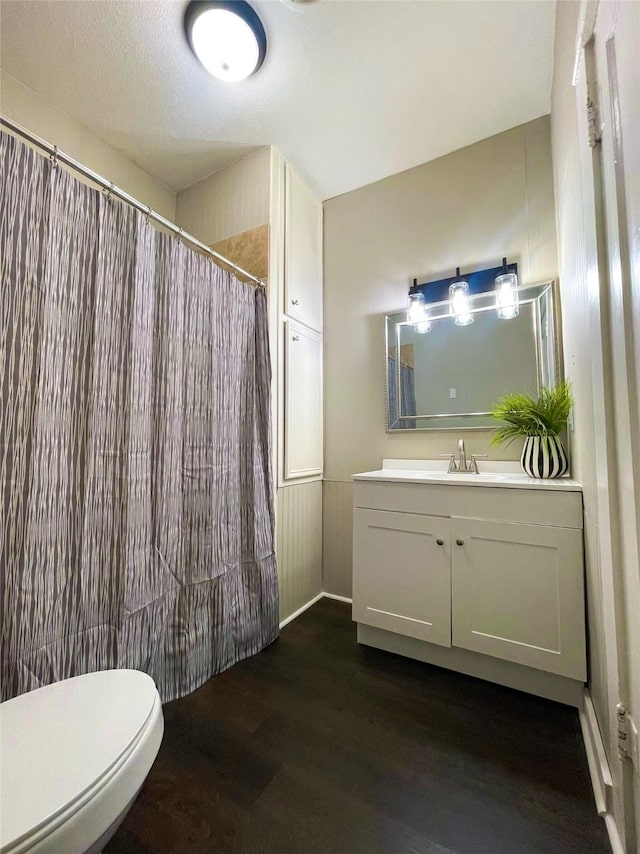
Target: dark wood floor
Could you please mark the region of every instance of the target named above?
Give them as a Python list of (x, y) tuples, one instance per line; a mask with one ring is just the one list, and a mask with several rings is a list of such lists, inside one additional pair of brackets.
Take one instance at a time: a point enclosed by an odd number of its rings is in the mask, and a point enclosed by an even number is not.
[(165, 706), (165, 734), (160, 753), (144, 787), (127, 818), (105, 851), (111, 854), (158, 852), (213, 852), (221, 854), (446, 854), (453, 852), (500, 854), (610, 851), (604, 825), (596, 812), (576, 712), (566, 707), (437, 668), (357, 645), (348, 605), (324, 599), (283, 630), (279, 640), (263, 652), (211, 680), (193, 694)]

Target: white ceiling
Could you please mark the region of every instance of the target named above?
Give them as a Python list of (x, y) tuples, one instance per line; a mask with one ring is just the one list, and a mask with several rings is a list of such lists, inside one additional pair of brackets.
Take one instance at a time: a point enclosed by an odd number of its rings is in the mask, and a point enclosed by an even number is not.
[(323, 200), (422, 163), (549, 112), (554, 30), (555, 1), (545, 0), (321, 0), (303, 3), (286, 0), (253, 0), (269, 38), (267, 57), (260, 71), (247, 81), (230, 85), (211, 78), (190, 52), (183, 33), (182, 16), (186, 1), (162, 0), (71, 2), (67, 0), (4, 0), (0, 3), (1, 65), (7, 72), (74, 117), (174, 190), (182, 189), (254, 149), (273, 143), (307, 180)]

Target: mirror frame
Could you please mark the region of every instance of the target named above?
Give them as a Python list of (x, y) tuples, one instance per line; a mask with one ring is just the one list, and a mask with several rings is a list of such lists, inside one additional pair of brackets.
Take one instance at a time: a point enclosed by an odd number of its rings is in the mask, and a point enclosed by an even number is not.
[[(406, 312), (404, 308), (384, 316), (384, 340), (385, 344), (384, 359), (385, 394), (385, 431), (391, 434), (436, 431), (442, 432), (479, 431), (495, 430), (495, 425), (443, 427), (435, 426), (393, 427), (390, 423), (389, 367), (389, 329), (391, 318)], [(536, 298), (526, 299), (526, 291), (551, 287), (552, 297), (553, 322), (552, 326), (554, 338), (553, 347), (555, 370), (554, 383), (560, 382), (564, 377), (564, 370), (560, 295), (557, 279), (546, 279), (532, 284), (522, 285), (518, 288), (521, 304), (531, 302)], [(488, 411), (476, 413), (463, 413), (403, 416), (397, 412), (394, 423), (408, 419), (423, 421), (452, 417), (465, 418), (489, 415)], [(495, 296), (493, 290), (473, 296), (475, 305), (472, 309), (473, 314), (495, 309)], [(448, 300), (428, 305), (432, 319), (440, 319), (451, 316)], [(541, 384), (540, 369), (540, 339), (536, 336), (536, 354), (539, 389)]]

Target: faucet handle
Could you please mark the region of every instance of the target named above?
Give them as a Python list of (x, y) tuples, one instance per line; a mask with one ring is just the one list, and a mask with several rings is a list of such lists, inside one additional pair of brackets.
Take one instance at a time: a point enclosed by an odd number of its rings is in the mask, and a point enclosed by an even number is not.
[(477, 460), (483, 458), (487, 458), (488, 454), (471, 454), (471, 466), (475, 473), (479, 473), (477, 465)]
[(438, 456), (445, 457), (449, 459), (449, 463), (448, 472), (456, 471), (457, 469), (455, 458), (455, 454), (451, 453), (442, 453)]

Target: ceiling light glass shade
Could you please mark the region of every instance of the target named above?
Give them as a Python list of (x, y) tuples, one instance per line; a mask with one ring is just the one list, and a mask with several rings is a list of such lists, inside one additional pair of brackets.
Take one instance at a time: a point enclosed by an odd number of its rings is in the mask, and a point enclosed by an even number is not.
[(410, 293), (408, 298), (409, 302), (407, 316), (407, 321), (412, 324), (416, 324), (424, 321), (427, 315), (426, 310), (426, 305), (424, 295), (420, 292), (415, 293)]
[(259, 69), (266, 54), (266, 35), (260, 19), (250, 5), (242, 0), (192, 0), (185, 12), (185, 30), (190, 46), (206, 70), (218, 79), (228, 82), (244, 80)]
[(452, 284), (449, 288), (449, 299), (451, 311), (454, 316), (454, 321), (456, 325), (462, 326), (471, 325), (475, 320), (471, 311), (468, 282), (459, 281)]
[(517, 277), (515, 273), (506, 273), (496, 277), (495, 282), (496, 306), (498, 317), (502, 319), (510, 319), (516, 317), (519, 313), (519, 297), (517, 289)]

